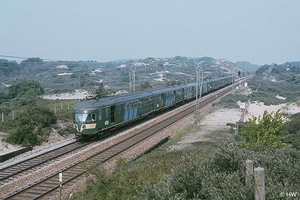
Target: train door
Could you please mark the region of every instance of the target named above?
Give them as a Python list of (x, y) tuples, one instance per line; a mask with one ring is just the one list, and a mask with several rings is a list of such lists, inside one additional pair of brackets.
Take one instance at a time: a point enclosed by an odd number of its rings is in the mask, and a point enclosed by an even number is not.
[(159, 100), (158, 100), (160, 104), (160, 107), (163, 107), (164, 102), (163, 104), (164, 100), (164, 95), (162, 93), (159, 97)]
[(163, 94), (158, 94), (160, 95), (154, 95), (153, 98), (153, 104), (152, 106), (154, 110), (157, 109), (158, 109), (162, 107), (163, 107), (164, 102), (163, 98), (164, 100)]
[(110, 120), (111, 120), (109, 117), (109, 107), (106, 107), (103, 109), (104, 113), (102, 113), (102, 118), (103, 116), (102, 121), (104, 122), (104, 126), (108, 126), (110, 124)]
[(134, 118), (137, 117), (138, 102), (136, 101), (132, 101), (134, 102), (130, 102), (126, 103), (125, 108), (124, 117), (124, 121), (126, 121)]
[(111, 123), (114, 123), (115, 121), (115, 106), (111, 106), (110, 111), (110, 119)]
[(171, 93), (166, 93), (165, 105), (168, 106), (172, 105), (175, 98), (175, 92), (169, 92)]
[(138, 105), (138, 101), (134, 101), (133, 104), (132, 108), (133, 110), (133, 116), (131, 117), (135, 118), (137, 115)]

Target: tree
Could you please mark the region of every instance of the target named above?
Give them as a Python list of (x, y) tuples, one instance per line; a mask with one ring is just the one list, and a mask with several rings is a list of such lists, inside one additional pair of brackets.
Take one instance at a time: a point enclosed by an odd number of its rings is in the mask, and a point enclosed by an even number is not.
[(96, 94), (102, 96), (108, 95), (108, 93), (105, 89), (103, 83), (100, 83), (97, 89), (96, 90)]
[(20, 66), (14, 61), (9, 61), (4, 59), (0, 59), (0, 74), (3, 74), (4, 76), (8, 76), (8, 75), (17, 71), (20, 71)]
[(152, 88), (152, 87), (149, 82), (145, 81), (147, 82), (142, 83), (140, 87), (142, 91), (143, 90), (148, 89), (148, 88)]
[(43, 64), (43, 60), (38, 57), (36, 58), (29, 58), (25, 60), (21, 61), (20, 66), (23, 68), (32, 66), (40, 64)]
[(269, 113), (266, 111), (264, 111), (263, 116), (259, 116), (258, 118), (254, 116), (250, 119), (242, 129), (240, 135), (242, 136), (243, 140), (240, 145), (249, 149), (259, 149), (265, 147), (271, 147), (280, 148), (284, 146), (282, 142), (284, 133), (284, 129), (283, 116), (280, 112), (280, 109), (275, 113), (273, 112)]
[(44, 93), (44, 89), (40, 84), (38, 81), (34, 80), (31, 80), (27, 81), (23, 81), (17, 84), (15, 84), (9, 87), (9, 93), (8, 95), (10, 98), (14, 98), (18, 96), (18, 97), (23, 96), (28, 92), (31, 91), (32, 94), (36, 95), (40, 95)]

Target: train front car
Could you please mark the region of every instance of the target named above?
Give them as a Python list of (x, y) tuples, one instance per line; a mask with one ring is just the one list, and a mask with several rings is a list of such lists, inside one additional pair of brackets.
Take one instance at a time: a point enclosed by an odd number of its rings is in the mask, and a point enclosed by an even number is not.
[(97, 135), (98, 131), (97, 125), (99, 110), (99, 108), (95, 107), (93, 103), (93, 100), (85, 100), (83, 101), (78, 103), (74, 106), (73, 113), (73, 127), (75, 131), (76, 138), (81, 139), (89, 138), (89, 137)]

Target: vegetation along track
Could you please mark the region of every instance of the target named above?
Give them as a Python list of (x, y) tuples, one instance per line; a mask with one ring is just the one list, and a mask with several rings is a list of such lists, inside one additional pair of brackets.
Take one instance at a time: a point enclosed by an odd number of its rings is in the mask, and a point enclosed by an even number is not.
[[(134, 131), (120, 137), (117, 142), (115, 142), (111, 145), (101, 149), (97, 148), (89, 151), (89, 155), (86, 155), (86, 157), (75, 160), (71, 164), (66, 167), (61, 169), (63, 173), (63, 185), (69, 186), (76, 182), (79, 177), (87, 171), (88, 167), (99, 165), (103, 163), (112, 159), (121, 153), (132, 147), (145, 140), (151, 136), (172, 124), (195, 111), (194, 104), (185, 109), (185, 110), (170, 117), (166, 119), (161, 121), (150, 128), (142, 130)], [(38, 199), (50, 194), (51, 195), (57, 195), (59, 191), (58, 176), (59, 170), (54, 173), (50, 174), (42, 179), (42, 176), (39, 180), (4, 197), (4, 199)], [(200, 107), (204, 106), (231, 91), (233, 87), (229, 86), (209, 95), (202, 98), (201, 99)]]

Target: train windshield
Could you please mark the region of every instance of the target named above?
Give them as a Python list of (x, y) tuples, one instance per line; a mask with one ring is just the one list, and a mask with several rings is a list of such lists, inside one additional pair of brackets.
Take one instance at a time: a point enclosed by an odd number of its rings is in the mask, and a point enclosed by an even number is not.
[(80, 121), (81, 122), (86, 121), (88, 114), (75, 114), (75, 121)]
[(90, 114), (75, 114), (75, 121), (81, 121), (79, 122), (90, 121), (95, 121), (96, 119), (96, 114), (94, 113)]

